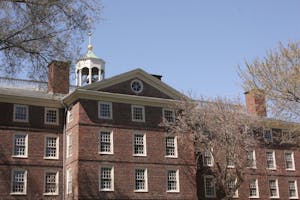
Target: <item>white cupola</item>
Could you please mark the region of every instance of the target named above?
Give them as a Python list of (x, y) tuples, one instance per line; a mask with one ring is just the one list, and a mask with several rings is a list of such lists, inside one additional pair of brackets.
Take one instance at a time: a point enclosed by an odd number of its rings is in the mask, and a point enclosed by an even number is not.
[(91, 38), (92, 34), (90, 32), (89, 34), (89, 38), (88, 51), (86, 55), (82, 58), (77, 61), (76, 65), (76, 69), (75, 73), (76, 77), (76, 86), (84, 86), (90, 84), (94, 82), (103, 80), (105, 77), (105, 61), (98, 57), (93, 53), (93, 47), (91, 43)]

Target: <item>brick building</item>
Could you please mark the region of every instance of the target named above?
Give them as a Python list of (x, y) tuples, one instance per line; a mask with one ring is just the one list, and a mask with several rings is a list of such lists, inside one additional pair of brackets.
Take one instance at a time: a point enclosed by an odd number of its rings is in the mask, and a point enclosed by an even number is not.
[(181, 94), (161, 81), (161, 77), (157, 75), (151, 75), (140, 69), (134, 70), (105, 80), (105, 62), (92, 52), (92, 47), (90, 44), (86, 56), (78, 61), (76, 67), (76, 87), (69, 87), (69, 68), (68, 63), (54, 61), (49, 66), (48, 83), (1, 78), (0, 98), (0, 199), (179, 199), (197, 199), (196, 192), (194, 151), (192, 141), (182, 141), (175, 135), (167, 135), (164, 128), (160, 126), (163, 117), (168, 120), (174, 120), (174, 112), (171, 107), (175, 101), (181, 98)]
[[(163, 118), (170, 121), (174, 120), (173, 102), (181, 99), (182, 94), (164, 83), (159, 75), (152, 75), (139, 69), (105, 79), (105, 62), (94, 54), (90, 44), (86, 56), (76, 63), (76, 88), (69, 85), (69, 63), (55, 61), (49, 64), (48, 83), (13, 79), (1, 79), (0, 94), (0, 199), (165, 199), (217, 199), (217, 191), (210, 176), (202, 175), (197, 188), (193, 141), (187, 139), (183, 142), (177, 135), (168, 135), (160, 124)], [(265, 98), (250, 92), (245, 95), (249, 113), (261, 116), (268, 122), (263, 133), (264, 141), (260, 141), (250, 156), (254, 163), (249, 169), (247, 179), (238, 191), (236, 197), (240, 199), (298, 199), (298, 187), (300, 156), (298, 149), (292, 145), (276, 143), (275, 134), (287, 134), (290, 124), (266, 119), (266, 108), (256, 105), (265, 105)]]

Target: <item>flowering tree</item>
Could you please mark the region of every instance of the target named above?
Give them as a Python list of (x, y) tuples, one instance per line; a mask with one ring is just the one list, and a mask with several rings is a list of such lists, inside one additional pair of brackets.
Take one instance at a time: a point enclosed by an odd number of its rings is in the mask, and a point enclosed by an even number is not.
[[(205, 180), (206, 188), (211, 190), (206, 191), (207, 195), (215, 196), (220, 199), (231, 199), (235, 194), (235, 192), (243, 182), (247, 168), (254, 164), (254, 160), (249, 156), (255, 145), (254, 126), (257, 120), (245, 113), (242, 105), (230, 100), (222, 98), (214, 99), (202, 99), (199, 101), (193, 101), (189, 99), (185, 99), (179, 102), (176, 106), (177, 114), (175, 122), (171, 123), (166, 121), (163, 124), (167, 129), (170, 134), (177, 134), (182, 139), (189, 136), (192, 133), (194, 140), (197, 163), (197, 173), (201, 176), (201, 180)], [(210, 175), (205, 179), (205, 175)]]

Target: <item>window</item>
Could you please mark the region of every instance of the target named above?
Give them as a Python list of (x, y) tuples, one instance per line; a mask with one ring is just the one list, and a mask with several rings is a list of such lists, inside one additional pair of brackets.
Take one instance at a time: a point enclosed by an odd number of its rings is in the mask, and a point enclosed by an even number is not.
[(276, 179), (272, 180), (269, 180), (270, 197), (271, 198), (279, 198), (278, 182), (278, 180)]
[(298, 199), (298, 194), (297, 185), (297, 181), (295, 180), (291, 180), (289, 181), (288, 182), (289, 198), (292, 199)]
[(106, 167), (101, 167), (100, 170), (100, 179), (99, 177), (100, 183), (100, 191), (113, 191), (114, 189), (114, 181), (113, 174), (114, 176), (113, 167), (109, 166)]
[(165, 140), (166, 144), (166, 157), (177, 157), (177, 137), (173, 137), (169, 136), (168, 138), (167, 136)]
[(72, 170), (70, 167), (68, 170), (67, 168), (66, 179), (66, 183), (67, 181), (66, 186), (66, 192), (67, 194), (71, 194), (72, 192)]
[(58, 159), (59, 157), (59, 140), (58, 136), (46, 136), (45, 139), (45, 159)]
[(135, 169), (135, 192), (146, 192), (148, 188), (147, 181), (147, 169)]
[(66, 156), (67, 158), (72, 156), (73, 150), (73, 137), (72, 133), (68, 133), (70, 134), (67, 134), (67, 149)]
[(131, 109), (132, 113), (132, 121), (139, 122), (145, 122), (145, 110), (144, 106), (142, 106), (132, 105)]
[(275, 151), (268, 151), (266, 152), (267, 164), (267, 168), (270, 169), (276, 169), (275, 153)]
[(14, 137), (14, 143), (13, 156), (16, 157), (25, 157), (25, 159), (28, 155), (28, 135), (26, 134), (15, 134)]
[(177, 170), (168, 170), (167, 173), (167, 192), (179, 192), (179, 171)]
[(113, 154), (113, 132), (111, 131), (106, 131), (102, 130), (101, 132), (100, 130), (99, 139), (99, 153), (102, 154)]
[(249, 168), (256, 168), (256, 159), (255, 150), (251, 150), (247, 152), (247, 163)]
[(71, 107), (67, 112), (67, 121), (69, 124), (72, 120), (73, 122), (73, 111)]
[(28, 122), (28, 107), (29, 106), (25, 105), (14, 104), (14, 116), (13, 120), (15, 121), (22, 122)]
[(131, 89), (134, 93), (138, 94), (136, 93), (139, 93), (143, 91), (143, 85), (142, 81), (136, 79), (132, 81), (131, 84)]
[(54, 108), (45, 108), (45, 124), (50, 124), (57, 125), (58, 123), (58, 109)]
[(22, 169), (12, 170), (12, 194), (18, 194), (22, 195), (26, 194), (27, 180), (27, 171)]
[(45, 183), (44, 194), (47, 195), (58, 195), (58, 185), (59, 187), (58, 180), (58, 172), (45, 172)]
[(251, 179), (249, 182), (249, 198), (259, 198), (259, 193), (258, 184), (258, 180), (256, 179)]
[(204, 176), (204, 181), (205, 193), (205, 197), (210, 198), (216, 197), (215, 182), (215, 180), (213, 176)]
[(175, 122), (175, 117), (174, 110), (172, 109), (165, 109), (164, 107), (163, 112), (163, 117), (166, 121), (171, 122)]
[(234, 158), (232, 156), (228, 156), (227, 161), (227, 167), (230, 168), (234, 168), (235, 167)]
[(273, 140), (272, 131), (270, 130), (264, 130), (264, 139), (266, 143), (271, 143)]
[(203, 165), (206, 166), (213, 166), (213, 157), (211, 152), (207, 150), (205, 150), (203, 154)]
[(295, 170), (294, 155), (294, 153), (292, 152), (285, 152), (285, 156), (286, 170)]
[(228, 188), (231, 193), (232, 193), (232, 197), (234, 198), (238, 198), (238, 191), (239, 190), (235, 189), (236, 185), (236, 181), (237, 181), (235, 177), (231, 177), (231, 178), (228, 182)]
[(112, 119), (112, 103), (110, 102), (98, 102), (98, 117), (102, 119)]
[(146, 134), (134, 134), (134, 147), (133, 152), (134, 150), (134, 156), (146, 156)]

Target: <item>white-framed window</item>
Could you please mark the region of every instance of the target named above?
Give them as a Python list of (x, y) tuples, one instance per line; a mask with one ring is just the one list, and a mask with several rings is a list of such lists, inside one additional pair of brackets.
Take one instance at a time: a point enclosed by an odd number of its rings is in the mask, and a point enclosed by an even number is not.
[(283, 141), (291, 142), (290, 141), (292, 140), (292, 132), (291, 131), (287, 129), (283, 129), (282, 131), (282, 135), (281, 136)]
[(18, 133), (14, 135), (14, 139), (13, 152), (13, 157), (27, 158), (28, 156), (28, 134)]
[(68, 168), (66, 172), (66, 194), (71, 194), (73, 190), (72, 187), (73, 183), (72, 185), (72, 173), (73, 173), (71, 168)]
[(250, 179), (249, 182), (249, 198), (259, 198), (259, 194), (258, 181), (257, 179)]
[(274, 150), (267, 150), (266, 153), (266, 159), (267, 165), (267, 169), (275, 170), (276, 168), (275, 152)]
[(56, 108), (45, 108), (44, 117), (44, 121), (45, 119), (44, 123), (47, 124), (58, 125), (59, 123), (59, 110)]
[(103, 119), (112, 119), (112, 103), (110, 102), (104, 102), (100, 101), (102, 102), (98, 102), (98, 118)]
[(231, 177), (229, 181), (228, 182), (228, 188), (231, 193), (232, 193), (232, 197), (234, 198), (238, 198), (238, 191), (239, 190), (235, 189), (237, 180), (235, 177)]
[(255, 150), (251, 150), (247, 152), (247, 164), (249, 168), (251, 168), (255, 169), (256, 167), (256, 155)]
[(166, 121), (171, 122), (175, 122), (175, 114), (173, 109), (163, 108), (163, 112), (162, 115), (163, 113), (163, 117)]
[(67, 123), (71, 123), (69, 122), (73, 121), (73, 109), (71, 108), (69, 108), (67, 112)]
[(59, 172), (57, 171), (46, 171), (44, 175), (44, 195), (58, 195), (59, 185)]
[(273, 142), (273, 137), (272, 130), (270, 129), (265, 129), (263, 133), (263, 136), (266, 143), (270, 143)]
[(179, 192), (179, 170), (168, 170), (167, 173), (167, 192)]
[(135, 186), (134, 191), (137, 192), (147, 192), (148, 190), (147, 172), (147, 169), (145, 168), (137, 168), (139, 169), (135, 169)]
[(294, 154), (294, 152), (286, 151), (285, 154), (285, 160), (286, 170), (295, 170)]
[(11, 190), (11, 194), (16, 195), (25, 195), (27, 190), (27, 171), (23, 169), (13, 169), (12, 172)]
[(100, 130), (99, 137), (99, 153), (102, 154), (113, 154), (113, 131), (107, 130)]
[(234, 168), (235, 167), (234, 158), (235, 157), (229, 156), (227, 158), (227, 168)]
[(209, 166), (209, 167), (213, 166), (213, 157), (211, 151), (207, 150), (206, 149), (203, 153), (202, 158), (203, 156), (203, 165), (205, 166)]
[(101, 168), (100, 166), (99, 183), (99, 190), (102, 191), (113, 191), (114, 189), (114, 168), (111, 166), (102, 166)]
[(289, 198), (292, 199), (298, 199), (298, 194), (297, 181), (295, 180), (289, 180), (288, 182)]
[(67, 145), (66, 143), (67, 148), (66, 155), (67, 158), (71, 157), (73, 153), (73, 135), (74, 134), (70, 133), (68, 134), (67, 135), (67, 139), (66, 141)]
[(54, 135), (47, 135), (49, 136), (45, 136), (45, 153), (44, 158), (47, 159), (58, 159), (59, 157), (59, 137)]
[(277, 179), (270, 179), (269, 182), (269, 188), (270, 194), (270, 198), (279, 198), (279, 194), (278, 181)]
[(177, 158), (178, 155), (177, 148), (178, 150), (177, 145), (177, 137), (173, 136), (168, 136), (165, 138), (166, 152), (166, 157), (170, 157)]
[(132, 105), (131, 107), (132, 117), (132, 121), (137, 122), (145, 122), (145, 107), (143, 106), (136, 105)]
[(216, 196), (215, 180), (215, 178), (214, 177), (210, 175), (206, 175), (205, 177), (204, 175), (204, 185), (205, 193), (205, 197), (210, 198), (215, 198)]
[(14, 107), (13, 120), (19, 122), (28, 122), (29, 120), (29, 110), (28, 105), (26, 105), (14, 104)]
[(144, 133), (135, 133), (133, 139), (133, 155), (136, 156), (145, 156), (147, 155), (146, 148), (146, 134)]

